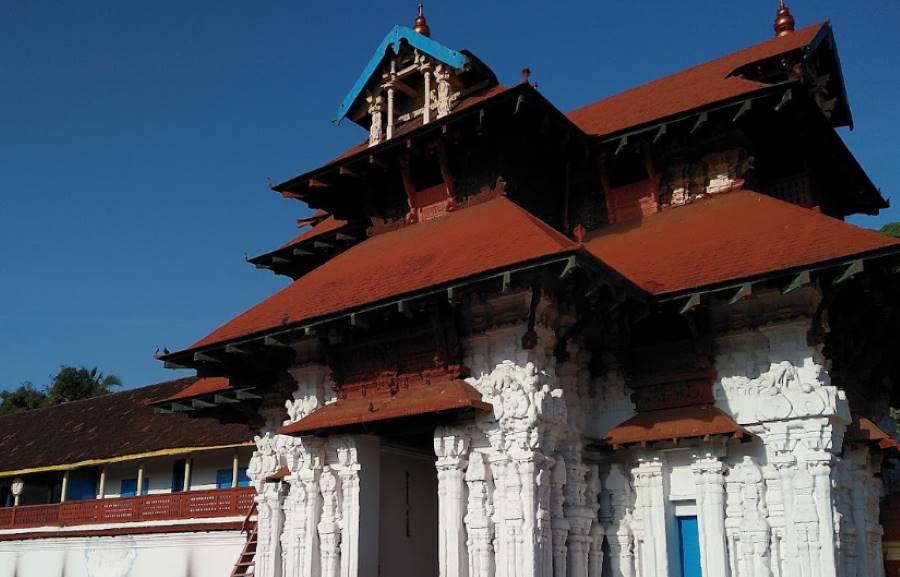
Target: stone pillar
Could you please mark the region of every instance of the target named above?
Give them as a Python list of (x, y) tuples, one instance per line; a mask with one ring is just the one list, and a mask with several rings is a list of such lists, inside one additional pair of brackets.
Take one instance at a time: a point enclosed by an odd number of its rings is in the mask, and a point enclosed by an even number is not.
[(283, 496), (277, 483), (267, 483), (265, 479), (279, 470), (280, 462), (275, 437), (267, 433), (264, 435), (255, 437), (256, 449), (249, 463), (248, 474), (256, 490), (254, 499), (257, 506), (257, 545), (255, 557), (255, 573), (257, 577), (282, 577), (281, 535), (283, 527), (283, 511), (282, 506)]
[(558, 457), (551, 471), (550, 480), (550, 501), (552, 544), (552, 577), (566, 577), (567, 555), (567, 537), (569, 533), (570, 526), (564, 512), (565, 499), (564, 488), (567, 483), (567, 477), (566, 464), (562, 457)]
[(485, 457), (481, 453), (472, 452), (469, 457), (469, 462), (465, 475), (468, 491), (467, 508), (465, 518), (465, 525), (467, 534), (468, 564), (469, 577), (494, 577), (494, 552), (493, 548), (494, 532), (493, 520), (491, 514), (494, 493), (493, 488), (493, 481), (485, 463)]
[(592, 541), (591, 530), (596, 514), (597, 492), (588, 497), (589, 486), (588, 475), (589, 469), (581, 460), (581, 444), (570, 440), (568, 445), (573, 450), (568, 451), (566, 460), (567, 472), (565, 511), (569, 526), (567, 572), (567, 577), (588, 577), (589, 569), (589, 556), (591, 552)]
[(383, 138), (383, 119), (382, 115), (384, 106), (384, 98), (380, 94), (367, 97), (367, 102), (369, 106), (368, 110), (370, 117), (370, 125), (369, 146), (373, 146), (382, 142)]
[(799, 468), (792, 477), (793, 499), (793, 526), (797, 549), (797, 564), (800, 570), (800, 577), (820, 577), (819, 536), (817, 511), (814, 494), (814, 480), (811, 474), (804, 468)]
[(423, 107), (423, 124), (428, 124), (431, 120), (431, 96), (432, 64), (428, 61), (423, 59), (423, 61), (419, 68), (419, 69), (423, 76), (424, 84)]
[(389, 83), (386, 85), (387, 99), (387, 119), (385, 127), (385, 139), (388, 140), (392, 139), (395, 120), (394, 99), (395, 101), (395, 89), (393, 83)]
[(282, 507), (283, 497), (278, 483), (266, 483), (261, 490), (255, 497), (257, 505), (257, 518), (258, 538), (255, 560), (255, 573), (260, 577), (282, 577), (282, 557), (280, 549), (283, 526), (283, 512)]
[(378, 572), (380, 453), (380, 442), (378, 438), (369, 436), (346, 436), (331, 439), (331, 445), (337, 456), (337, 462), (332, 466), (340, 480), (341, 505), (341, 556), (340, 577), (377, 577)]
[(281, 541), (284, 577), (313, 577), (319, 575), (319, 544), (317, 530), (320, 502), (321, 502), (318, 481), (324, 458), (321, 442), (315, 438), (294, 439), (287, 451), (287, 460), (290, 473), (286, 478), (289, 488), (283, 504), (285, 518)]
[(605, 535), (604, 529), (599, 517), (599, 497), (602, 491), (599, 475), (599, 469), (597, 465), (591, 465), (590, 469), (586, 499), (586, 505), (592, 513), (590, 532), (590, 546), (588, 558), (588, 577), (602, 577), (602, 572), (604, 555), (602, 547)]
[(446, 66), (442, 64), (438, 64), (435, 68), (434, 75), (437, 85), (437, 112), (436, 117), (439, 119), (449, 114), (451, 106), (450, 89), (450, 72)]
[(813, 478), (814, 485), (813, 490), (815, 499), (818, 523), (818, 545), (821, 577), (837, 577), (837, 565), (836, 550), (838, 544), (835, 539), (834, 502), (831, 477), (833, 469), (831, 464), (832, 458), (831, 454), (823, 451), (810, 457), (808, 468)]
[(612, 577), (631, 577), (635, 576), (634, 563), (635, 538), (632, 529), (631, 507), (633, 495), (629, 481), (620, 464), (612, 463), (606, 481), (606, 492), (609, 502), (608, 512), (601, 511), (601, 515), (604, 519), (604, 527), (610, 554), (610, 565)]
[(296, 475), (298, 481), (303, 484), (306, 495), (306, 509), (304, 517), (305, 527), (301, 549), (304, 552), (299, 564), (301, 577), (318, 577), (321, 573), (321, 565), (320, 546), (318, 529), (322, 507), (322, 497), (320, 491), (320, 483), (322, 470), (324, 462), (324, 450), (320, 445), (309, 446), (305, 456), (303, 466)]
[(322, 501), (322, 512), (317, 527), (320, 543), (321, 577), (339, 577), (341, 573), (341, 514), (339, 490), (340, 492), (340, 485), (338, 476), (330, 466), (324, 466), (319, 481), (319, 489)]
[(637, 499), (637, 506), (640, 510), (642, 521), (643, 536), (639, 559), (642, 568), (641, 575), (645, 577), (668, 575), (668, 560), (666, 530), (666, 514), (663, 481), (663, 462), (659, 457), (653, 456), (639, 457), (639, 466), (632, 471)]
[(728, 562), (726, 556), (725, 503), (724, 476), (723, 477), (724, 466), (722, 462), (708, 452), (702, 452), (694, 455), (693, 470), (696, 492), (702, 573), (704, 577), (728, 577)]
[(552, 542), (549, 510), (550, 474), (545, 456), (537, 451), (520, 452), (516, 449), (513, 456), (514, 467), (507, 486), (507, 503), (512, 504), (518, 498), (520, 506), (511, 508), (520, 516), (521, 524), (512, 526), (512, 534), (515, 550), (516, 570), (510, 573), (508, 577), (550, 577), (553, 568), (547, 568), (547, 560), (552, 558)]
[(439, 560), (440, 577), (466, 577), (468, 572), (468, 554), (466, 546), (466, 535), (464, 519), (466, 510), (464, 473), (467, 463), (469, 438), (457, 431), (440, 427), (435, 433), (434, 448), (437, 459), (438, 493), (439, 497), (438, 526)]
[(305, 556), (303, 548), (305, 543), (307, 496), (306, 488), (296, 475), (292, 474), (284, 479), (288, 482), (289, 490), (283, 501), (284, 521), (284, 528), (281, 535), (282, 569), (283, 577), (301, 577), (302, 566)]

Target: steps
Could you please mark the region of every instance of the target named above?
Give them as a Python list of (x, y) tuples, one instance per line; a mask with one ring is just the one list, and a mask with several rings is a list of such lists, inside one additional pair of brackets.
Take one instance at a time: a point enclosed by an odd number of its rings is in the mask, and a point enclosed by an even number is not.
[(245, 543), (231, 573), (231, 577), (252, 577), (255, 573), (255, 556), (258, 538), (257, 522), (251, 520), (257, 509), (256, 503), (254, 502), (247, 514), (242, 527), (241, 532), (246, 532), (247, 538)]
[(247, 539), (231, 574), (231, 577), (246, 577), (254, 575), (255, 567), (255, 555), (257, 543), (257, 530), (254, 526), (248, 533)]

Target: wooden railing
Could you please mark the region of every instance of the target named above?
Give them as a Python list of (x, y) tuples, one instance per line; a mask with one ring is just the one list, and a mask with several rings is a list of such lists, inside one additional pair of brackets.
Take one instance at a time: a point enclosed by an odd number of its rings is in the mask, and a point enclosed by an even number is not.
[(252, 507), (255, 490), (251, 488), (236, 488), (148, 495), (135, 497), (113, 498), (73, 501), (62, 503), (0, 508), (0, 530), (42, 527), (56, 527), (91, 524), (193, 519), (220, 517), (244, 517)]

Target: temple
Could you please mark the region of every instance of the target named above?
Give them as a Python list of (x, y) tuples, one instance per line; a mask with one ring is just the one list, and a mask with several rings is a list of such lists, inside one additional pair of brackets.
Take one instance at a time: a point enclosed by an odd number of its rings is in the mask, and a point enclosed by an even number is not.
[(897, 449), (890, 411), (900, 400), (900, 241), (843, 222), (851, 214), (876, 214), (888, 204), (836, 131), (853, 123), (832, 28), (828, 21), (799, 29), (782, 2), (770, 40), (565, 113), (543, 96), (524, 70), (521, 82), (506, 87), (472, 51), (450, 49), (434, 39), (421, 6), (413, 26), (390, 29), (339, 106), (335, 120), (356, 123), (367, 136), (333, 160), (272, 187), (310, 213), (299, 236), (249, 262), (290, 279), (290, 285), (192, 343), (160, 358), (168, 367), (195, 369), (198, 376), (175, 393), (149, 401), (159, 419), (187, 419), (252, 430), (255, 447), (246, 472), (254, 493), (247, 547), (234, 547), (232, 575), (267, 577), (795, 577), (879, 577), (900, 570), (897, 514), (879, 519), (880, 505), (892, 492)]

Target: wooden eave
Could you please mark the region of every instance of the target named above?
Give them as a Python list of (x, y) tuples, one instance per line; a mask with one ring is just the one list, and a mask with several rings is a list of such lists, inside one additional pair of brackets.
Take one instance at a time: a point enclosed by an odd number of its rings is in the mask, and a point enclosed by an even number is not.
[(776, 286), (785, 294), (803, 286), (819, 282), (838, 284), (856, 275), (864, 272), (865, 262), (896, 257), (896, 262), (890, 265), (896, 273), (900, 273), (900, 246), (893, 246), (858, 255), (775, 271), (714, 284), (657, 295), (655, 301), (661, 303), (679, 302), (683, 313), (688, 312), (699, 306), (703, 298), (714, 296), (729, 298), (730, 305), (753, 293), (754, 287), (763, 286)]
[(308, 336), (316, 335), (317, 331), (335, 322), (360, 321), (366, 314), (391, 308), (420, 299), (442, 295), (452, 301), (457, 297), (462, 289), (483, 283), (506, 283), (515, 275), (555, 266), (564, 272), (573, 258), (583, 268), (596, 270), (599, 265), (595, 259), (577, 248), (572, 250), (520, 263), (510, 267), (487, 271), (417, 291), (396, 295), (384, 300), (342, 310), (338, 312), (256, 332), (206, 347), (173, 352), (159, 357), (170, 368), (199, 368), (205, 365), (198, 359), (205, 356), (228, 357), (237, 349), (243, 349), (251, 352), (267, 348), (280, 347), (288, 351), (290, 342)]
[(390, 139), (371, 147), (365, 148), (338, 160), (275, 185), (272, 189), (287, 197), (302, 200), (313, 208), (323, 208), (341, 188), (340, 184), (333, 184), (342, 177), (341, 169), (352, 172), (367, 172), (371, 164), (378, 164), (380, 159), (388, 155), (413, 146), (414, 142), (439, 132), (446, 132), (451, 125), (474, 119), (479, 125), (483, 121), (490, 123), (488, 110), (512, 101), (513, 107), (508, 111), (515, 115), (523, 106), (530, 107), (535, 103), (586, 145), (588, 141), (588, 136), (532, 86), (526, 83), (520, 83), (470, 106)]
[(280, 247), (246, 260), (258, 268), (268, 269), (277, 274), (288, 276), (294, 279), (298, 278), (328, 258), (365, 238), (366, 232), (364, 226), (358, 223), (348, 222), (344, 226), (302, 241)]

